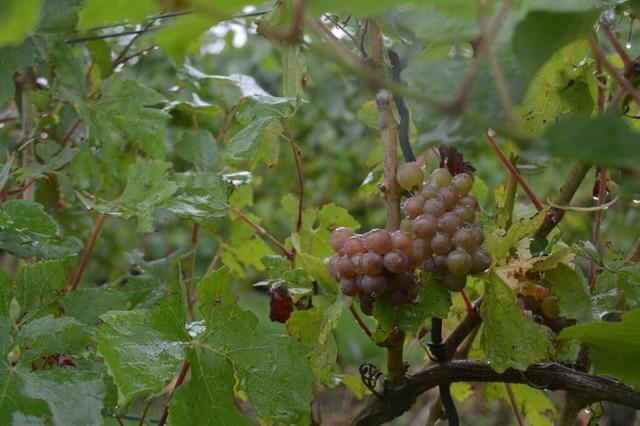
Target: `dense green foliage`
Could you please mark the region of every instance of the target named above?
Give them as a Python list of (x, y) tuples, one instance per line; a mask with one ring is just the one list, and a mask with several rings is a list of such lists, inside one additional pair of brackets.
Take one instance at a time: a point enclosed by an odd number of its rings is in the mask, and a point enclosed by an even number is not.
[[(481, 301), (479, 325), (468, 340), (466, 357), (486, 361), (495, 371), (524, 370), (534, 362), (575, 361), (581, 347), (588, 347), (592, 373), (611, 375), (640, 392), (640, 355), (640, 120), (640, 71), (626, 60), (640, 54), (640, 30), (631, 25), (640, 7), (636, 0), (530, 0), (302, 1), (0, 0), (0, 424), (139, 424), (141, 416), (175, 425), (311, 424), (321, 412), (327, 424), (347, 422), (370, 390), (363, 385), (357, 367), (370, 362), (385, 370), (386, 349), (397, 343), (411, 373), (430, 362), (425, 350), (432, 317), (445, 318), (445, 336), (467, 315), (464, 297)], [(331, 233), (342, 226), (364, 233), (374, 228), (398, 227), (385, 221), (393, 206), (384, 165), (393, 157), (405, 163), (399, 147), (384, 157), (383, 141), (391, 136), (382, 103), (387, 90), (403, 97), (410, 114), (405, 118), (396, 99), (389, 116), (408, 121), (408, 138), (425, 175), (440, 167), (436, 146), (454, 146), (475, 169), (472, 193), (479, 203), (473, 225), (485, 241), (468, 252), (491, 253), (491, 268), (472, 269), (470, 253), (449, 262), (465, 294), (446, 291), (432, 265), (418, 268), (419, 285), (395, 307), (380, 299), (362, 312), (330, 273)], [(465, 403), (474, 392), (490, 406), (471, 417), (491, 422), (511, 399), (530, 425), (552, 425), (563, 405), (559, 395), (526, 386), (455, 384), (451, 391), (462, 412), (471, 413), (478, 406)], [(514, 160), (527, 189), (538, 197), (527, 195), (487, 141), (488, 128)], [(401, 83), (392, 83), (387, 48), (397, 52), (402, 63)], [(407, 190), (421, 186), (418, 168), (399, 182)], [(413, 407), (397, 424), (412, 423), (426, 407)]]

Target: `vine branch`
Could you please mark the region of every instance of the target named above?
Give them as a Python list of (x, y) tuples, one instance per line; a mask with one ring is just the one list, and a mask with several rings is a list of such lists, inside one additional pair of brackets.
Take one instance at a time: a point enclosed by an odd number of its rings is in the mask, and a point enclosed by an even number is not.
[(614, 379), (592, 375), (570, 368), (559, 363), (547, 363), (533, 364), (524, 371), (509, 369), (501, 373), (495, 372), (487, 362), (478, 361), (460, 360), (438, 365), (430, 366), (406, 378), (405, 382), (399, 386), (385, 391), (382, 399), (370, 399), (369, 403), (352, 423), (356, 425), (378, 425), (397, 417), (412, 407), (417, 397), (426, 391), (444, 383), (465, 382), (487, 382), (520, 383), (549, 390), (563, 390), (579, 396), (588, 403), (606, 401), (640, 409), (640, 393)]

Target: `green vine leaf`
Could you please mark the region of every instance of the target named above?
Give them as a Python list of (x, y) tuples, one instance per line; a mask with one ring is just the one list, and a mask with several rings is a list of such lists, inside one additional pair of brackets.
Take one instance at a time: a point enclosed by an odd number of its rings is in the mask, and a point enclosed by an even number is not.
[(559, 339), (575, 339), (587, 345), (590, 350), (589, 354), (596, 374), (607, 374), (615, 376), (636, 389), (640, 389), (640, 365), (630, 361), (640, 359), (640, 309), (635, 309), (622, 315), (622, 322), (593, 322), (576, 325), (565, 329), (559, 334)]
[(591, 301), (586, 282), (580, 270), (565, 263), (559, 263), (556, 268), (546, 271), (544, 275), (544, 283), (558, 299), (561, 315), (581, 321), (585, 321), (591, 319)]
[(480, 311), (484, 326), (481, 339), (482, 348), (493, 369), (498, 372), (502, 372), (509, 368), (524, 370), (531, 364), (539, 361), (548, 359), (553, 352), (553, 348), (546, 328), (525, 317), (523, 312), (516, 303), (515, 293), (509, 287), (498, 275), (492, 273), (487, 284), (487, 294)]

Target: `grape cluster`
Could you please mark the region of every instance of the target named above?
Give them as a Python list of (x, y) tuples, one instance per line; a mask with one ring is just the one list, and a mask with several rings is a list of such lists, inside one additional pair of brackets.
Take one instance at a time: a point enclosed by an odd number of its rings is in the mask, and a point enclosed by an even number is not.
[(443, 286), (450, 291), (459, 291), (464, 288), (467, 275), (484, 271), (490, 266), (492, 259), (490, 253), (481, 247), (484, 237), (481, 223), (475, 219), (479, 206), (476, 198), (469, 194), (473, 184), (473, 177), (465, 173), (461, 173), (454, 176), (444, 167), (433, 170), (428, 183), (424, 184), (422, 170), (416, 162), (403, 164), (398, 170), (397, 181), (404, 189), (415, 191), (415, 194), (406, 200), (403, 205), (403, 211), (406, 217), (403, 221), (400, 228), (418, 241), (422, 241), (426, 260), (423, 268), (440, 278)]
[(546, 287), (530, 284), (520, 288), (520, 294), (517, 300), (518, 305), (523, 309), (524, 313), (537, 323), (546, 326), (556, 333), (558, 333), (567, 326), (575, 324), (575, 320), (561, 316), (558, 298), (552, 295)]
[(359, 298), (362, 311), (368, 315), (372, 315), (373, 305), (376, 298), (385, 296), (390, 304), (395, 307), (414, 302), (418, 292), (418, 285), (413, 272), (426, 258), (423, 240), (414, 240), (408, 233), (401, 231), (390, 232), (382, 229), (374, 229), (364, 234), (356, 234), (351, 228), (341, 227), (335, 230), (331, 237), (331, 245), (337, 254), (329, 261), (329, 267), (332, 274), (339, 282), (342, 293), (346, 295)]

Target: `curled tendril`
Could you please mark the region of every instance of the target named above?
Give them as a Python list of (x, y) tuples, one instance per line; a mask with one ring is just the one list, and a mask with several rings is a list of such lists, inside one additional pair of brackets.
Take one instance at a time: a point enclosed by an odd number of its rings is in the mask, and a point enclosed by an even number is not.
[(374, 365), (369, 363), (365, 363), (360, 366), (359, 370), (362, 381), (367, 388), (375, 395), (379, 398), (383, 400), (382, 395), (379, 394), (375, 388), (379, 379), (384, 374)]
[[(555, 203), (548, 199), (546, 201), (548, 205), (554, 208), (561, 210), (569, 211), (586, 212), (590, 212), (602, 210), (606, 210), (614, 204), (619, 201), (619, 195), (616, 194), (613, 199), (606, 203), (597, 206), (585, 207), (578, 206), (562, 205)], [(613, 188), (617, 190), (618, 186), (612, 181), (608, 180), (607, 184), (610, 184)]]

